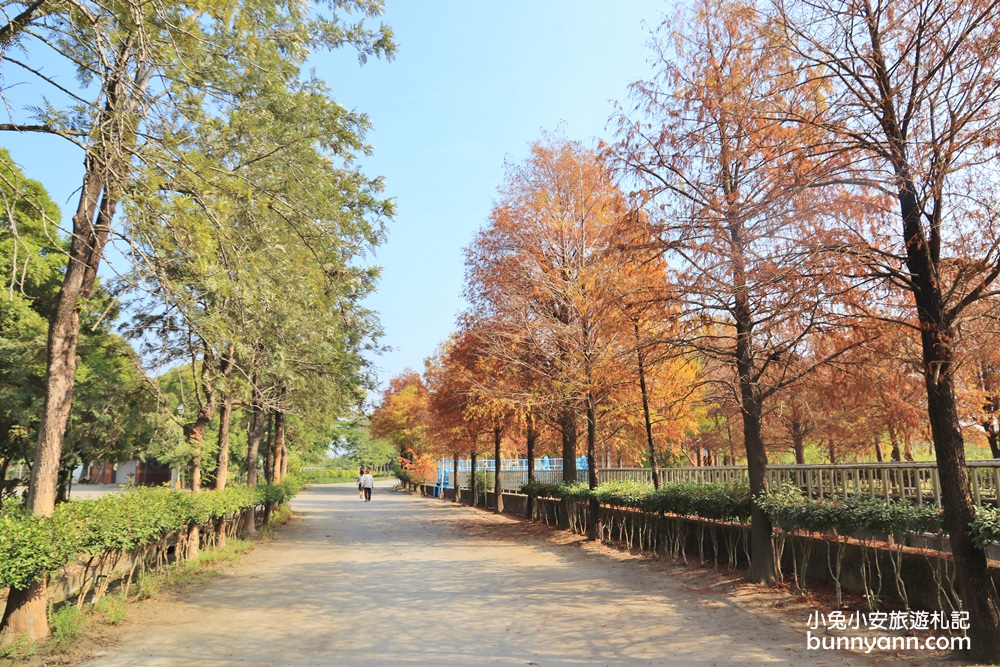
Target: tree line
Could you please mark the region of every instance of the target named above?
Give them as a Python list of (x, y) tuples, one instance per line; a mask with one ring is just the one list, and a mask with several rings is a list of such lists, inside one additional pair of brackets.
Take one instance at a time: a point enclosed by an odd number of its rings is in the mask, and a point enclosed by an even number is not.
[[(585, 450), (592, 489), (598, 467), (620, 460), (653, 466), (677, 463), (745, 463), (755, 498), (767, 492), (767, 461), (784, 449), (797, 460), (911, 459), (925, 444), (938, 463), (945, 529), (950, 536), (961, 603), (972, 616), (972, 650), (978, 660), (1000, 660), (1000, 601), (989, 576), (984, 549), (970, 536), (975, 510), (965, 464), (967, 447), (978, 442), (998, 457), (997, 312), (1000, 269), (995, 128), (1000, 116), (1000, 75), (997, 3), (873, 2), (869, 0), (776, 0), (762, 4), (728, 0), (701, 0), (660, 22), (651, 39), (652, 77), (631, 84), (629, 100), (616, 108), (613, 137), (591, 148), (558, 132), (543, 135), (523, 161), (509, 163), (490, 216), (466, 250), (466, 313), (421, 375), (409, 370), (391, 382), (371, 428), (398, 444), (405, 464), (418, 477), (439, 458), (527, 455), (530, 466), (540, 453), (563, 457), (565, 480), (575, 482), (577, 453)], [(756, 502), (751, 506), (751, 580), (768, 583), (776, 579), (771, 519)]]
[[(0, 231), (0, 255), (5, 287), (0, 314), (0, 482), (14, 463), (27, 462), (25, 512), (50, 517), (62, 478), (80, 462), (138, 450), (182, 467), (190, 489), (223, 488), (235, 473), (249, 485), (280, 482), (288, 472), (293, 442), (303, 457), (326, 450), (343, 418), (355, 418), (373, 380), (365, 355), (378, 347), (379, 323), (361, 302), (373, 289), (379, 273), (367, 256), (383, 239), (393, 208), (380, 180), (361, 171), (357, 160), (368, 153), (366, 115), (338, 104), (326, 82), (305, 68), (312, 53), (351, 48), (361, 60), (394, 56), (392, 30), (379, 22), (382, 0), (303, 2), (61, 2), (6, 2), (0, 33), (1, 94), (10, 119), (0, 130), (59, 138), (78, 151), (84, 168), (67, 226), (41, 186), (20, 172), (8, 153), (0, 153), (0, 186), (6, 223)], [(0, 642), (47, 635), (45, 578), (10, 590), (0, 630)], [(112, 265), (113, 279), (98, 278), (110, 247), (124, 257)]]

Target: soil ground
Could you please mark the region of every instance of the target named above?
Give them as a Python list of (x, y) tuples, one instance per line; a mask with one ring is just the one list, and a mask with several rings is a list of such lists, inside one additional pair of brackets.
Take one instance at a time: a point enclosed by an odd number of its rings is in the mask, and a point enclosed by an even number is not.
[(860, 654), (806, 649), (806, 629), (811, 611), (829, 612), (822, 602), (793, 597), (780, 589), (762, 589), (740, 583), (740, 575), (631, 554), (526, 521), (394, 491), (381, 484), (370, 503), (361, 502), (353, 485), (313, 486), (293, 501), (294, 520), (242, 559), (237, 566), (201, 587), (141, 604), (115, 633), (121, 640), (94, 653), (86, 667), (152, 666), (214, 667), (218, 666), (425, 665), (440, 667), (479, 665), (535, 665), (546, 667), (589, 665), (812, 665), (831, 667), (906, 665), (957, 665), (942, 654)]

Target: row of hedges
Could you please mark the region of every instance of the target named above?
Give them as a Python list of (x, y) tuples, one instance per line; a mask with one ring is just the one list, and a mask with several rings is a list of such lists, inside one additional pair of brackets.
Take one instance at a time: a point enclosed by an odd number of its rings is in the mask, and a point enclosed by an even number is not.
[(749, 520), (751, 494), (745, 482), (731, 482), (707, 484), (684, 482), (665, 484), (655, 490), (651, 485), (637, 482), (619, 481), (602, 484), (592, 491), (584, 484), (555, 484), (529, 483), (521, 488), (522, 493), (538, 497), (546, 497), (577, 501), (597, 500), (600, 504), (614, 507), (635, 509), (652, 513), (661, 512), (678, 515), (744, 523)]
[(221, 491), (206, 491), (195, 494), (158, 487), (140, 487), (91, 501), (78, 501), (59, 505), (51, 517), (34, 516), (18, 509), (0, 512), (0, 589), (11, 587), (23, 588), (59, 570), (78, 554), (92, 556), (105, 552), (129, 552), (158, 541), (189, 526), (236, 515), (253, 507), (275, 506), (288, 501), (302, 486), (292, 477), (277, 485), (233, 486)]
[[(907, 533), (945, 534), (941, 509), (926, 505), (919, 505), (906, 501), (888, 503), (883, 499), (864, 496), (850, 496), (846, 498), (809, 498), (797, 487), (785, 486), (758, 497), (757, 502), (776, 525), (786, 532), (801, 531), (808, 533), (846, 536), (859, 533), (901, 536)], [(606, 506), (635, 509), (651, 513), (662, 512), (676, 515), (742, 523), (749, 522), (752, 497), (746, 482), (703, 484), (684, 482), (664, 484), (658, 490), (647, 484), (632, 482), (614, 482), (603, 484), (592, 490), (582, 484), (546, 484), (534, 482), (522, 486), (521, 492), (536, 497), (545, 497), (583, 502), (593, 499)], [(1000, 543), (1000, 509), (981, 507), (969, 528), (974, 540), (981, 546), (991, 543)]]

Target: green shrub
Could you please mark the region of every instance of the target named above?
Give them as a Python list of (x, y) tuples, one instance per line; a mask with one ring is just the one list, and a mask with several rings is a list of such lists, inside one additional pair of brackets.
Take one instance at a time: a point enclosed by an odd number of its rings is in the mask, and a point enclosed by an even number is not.
[(982, 548), (991, 543), (1000, 543), (1000, 509), (991, 507), (979, 507), (975, 518), (971, 523), (969, 528), (971, 536), (974, 542)]
[(559, 485), (532, 481), (521, 486), (519, 491), (523, 494), (535, 497), (552, 498), (559, 497), (557, 489)]
[(0, 514), (0, 588), (15, 587), (22, 589), (43, 578), (46, 574), (63, 567), (78, 550), (79, 532), (74, 524), (59, 516), (48, 518), (31, 515), (19, 509)]
[(943, 516), (940, 509), (927, 505), (917, 505), (909, 501), (887, 503), (884, 499), (861, 496), (850, 496), (846, 498), (808, 498), (798, 487), (784, 486), (757, 497), (757, 502), (770, 517), (773, 523), (786, 531), (802, 530), (806, 532), (834, 534), (846, 536), (859, 531), (900, 536), (909, 532), (942, 534), (943, 530)]

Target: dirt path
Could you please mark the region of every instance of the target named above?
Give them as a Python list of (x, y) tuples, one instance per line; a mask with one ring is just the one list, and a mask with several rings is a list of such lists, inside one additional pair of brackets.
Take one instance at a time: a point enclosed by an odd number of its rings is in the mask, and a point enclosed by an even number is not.
[[(799, 615), (750, 606), (726, 590), (725, 578), (670, 564), (631, 557), (597, 545), (582, 545), (578, 537), (475, 510), (377, 488), (372, 503), (362, 503), (351, 485), (315, 486), (292, 503), (298, 519), (280, 531), (276, 539), (258, 546), (237, 568), (198, 591), (146, 606), (132, 623), (127, 640), (86, 664), (90, 667), (122, 666), (427, 665), (438, 667), (478, 665), (695, 665), (816, 665), (832, 667), (889, 664), (871, 657), (805, 650), (806, 611)], [(896, 659), (894, 665), (925, 663)]]

